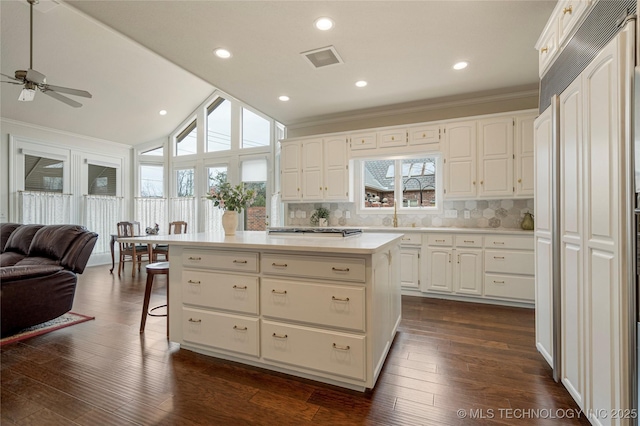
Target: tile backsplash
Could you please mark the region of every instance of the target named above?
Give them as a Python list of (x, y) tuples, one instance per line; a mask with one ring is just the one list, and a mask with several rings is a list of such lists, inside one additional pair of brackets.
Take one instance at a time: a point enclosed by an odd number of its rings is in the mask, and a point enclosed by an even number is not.
[[(440, 214), (425, 213), (407, 214), (398, 214), (398, 227), (455, 227), (478, 228), (519, 229), (525, 213), (534, 213), (534, 199), (504, 199), (502, 200), (478, 200), (444, 201), (444, 211)], [(287, 205), (285, 225), (290, 226), (310, 226), (310, 217), (318, 207), (324, 207), (330, 210), (329, 226), (393, 226), (393, 214), (356, 214), (356, 208), (354, 203), (302, 203)], [(454, 218), (446, 217), (444, 212), (458, 216)], [(466, 211), (469, 218), (465, 218)], [(294, 217), (290, 217), (292, 212)]]

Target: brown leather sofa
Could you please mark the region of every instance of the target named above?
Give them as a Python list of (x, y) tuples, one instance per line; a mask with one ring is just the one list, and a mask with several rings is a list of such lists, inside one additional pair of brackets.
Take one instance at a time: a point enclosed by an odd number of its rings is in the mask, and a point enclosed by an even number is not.
[(58, 317), (71, 310), (73, 303), (78, 274), (83, 272), (99, 235), (79, 225), (24, 225), (12, 223), (2, 223), (0, 229), (0, 325), (2, 337), (13, 334), (20, 330)]

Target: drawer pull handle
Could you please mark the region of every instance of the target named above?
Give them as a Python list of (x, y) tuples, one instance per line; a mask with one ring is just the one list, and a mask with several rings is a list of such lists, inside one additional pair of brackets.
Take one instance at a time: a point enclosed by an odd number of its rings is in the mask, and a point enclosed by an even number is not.
[(494, 259), (499, 260), (504, 260), (504, 256), (494, 256)]
[(351, 270), (348, 268), (340, 268), (332, 267), (332, 270), (338, 272), (348, 272)]
[(343, 298), (338, 298), (334, 296), (332, 296), (332, 300), (334, 301), (349, 302), (349, 297)]
[(502, 284), (506, 283), (504, 281), (500, 281), (494, 280), (493, 282), (496, 284)]
[(200, 319), (194, 320), (193, 318), (189, 318), (189, 320), (187, 321), (194, 323), (200, 323), (203, 321)]
[(563, 15), (569, 13), (567, 14), (572, 14), (572, 5), (568, 6), (570, 7), (564, 8), (563, 9)]
[(287, 264), (272, 263), (272, 266), (275, 267), (287, 267)]
[(243, 286), (233, 285), (233, 287), (234, 289), (245, 290), (247, 289), (247, 286)]
[(496, 245), (504, 245), (504, 242), (500, 241), (494, 241), (493, 244)]
[(248, 263), (247, 260), (233, 260), (233, 263), (236, 264), (246, 264)]
[(458, 254), (457, 257), (457, 262), (459, 265), (460, 261), (460, 254)]
[(451, 253), (448, 255), (449, 263), (451, 263), (451, 259), (452, 257)]
[(272, 335), (272, 337), (280, 339), (287, 339), (288, 337), (289, 336), (285, 334), (283, 335), (276, 334), (275, 331)]
[(444, 239), (440, 240), (438, 239), (434, 240), (438, 243), (444, 243), (445, 241)]
[(339, 350), (343, 350), (345, 351), (350, 350), (350, 346), (349, 345), (343, 346), (338, 345), (335, 343), (333, 343), (333, 348)]
[(191, 260), (198, 261), (203, 259), (200, 257), (194, 257), (191, 256), (187, 259), (189, 260)]
[(246, 325), (245, 327), (234, 325), (233, 328), (235, 330), (244, 331), (248, 330), (247, 329)]
[(287, 294), (287, 291), (285, 290), (280, 290), (272, 289), (271, 293), (272, 292), (274, 294)]
[(199, 284), (197, 285), (201, 284), (201, 281), (188, 280), (188, 283), (191, 284)]
[(473, 240), (464, 240), (464, 243), (475, 243), (475, 241)]

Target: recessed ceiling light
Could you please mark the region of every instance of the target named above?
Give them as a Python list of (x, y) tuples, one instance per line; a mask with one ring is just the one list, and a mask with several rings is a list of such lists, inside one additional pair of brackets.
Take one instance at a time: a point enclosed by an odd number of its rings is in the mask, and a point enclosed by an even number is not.
[(160, 110), (159, 113), (161, 116), (167, 115), (167, 111), (165, 110)]
[(333, 20), (327, 17), (320, 17), (322, 18), (318, 18), (314, 23), (314, 26), (318, 29), (322, 31), (326, 31), (331, 29), (332, 27), (333, 29), (334, 24)]
[(363, 87), (367, 86), (368, 83), (366, 81), (362, 80), (358, 81), (354, 84), (358, 87)]
[(468, 65), (468, 63), (464, 61), (462, 61), (455, 64), (454, 64), (453, 68), (456, 70), (461, 70), (467, 67)]
[(279, 100), (285, 102), (290, 100), (290, 98), (288, 96), (284, 95), (280, 96), (279, 95)]
[(214, 52), (216, 55), (217, 56), (224, 59), (231, 57), (231, 53), (227, 50), (223, 48), (217, 48)]

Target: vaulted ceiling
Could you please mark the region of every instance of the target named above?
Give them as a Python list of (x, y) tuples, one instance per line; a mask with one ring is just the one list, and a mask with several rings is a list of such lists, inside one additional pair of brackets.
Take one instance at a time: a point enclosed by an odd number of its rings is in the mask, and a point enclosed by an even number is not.
[[(87, 1), (68, 0), (61, 4), (43, 0), (34, 9), (34, 68), (47, 76), (47, 83), (87, 90), (94, 94), (92, 99), (75, 98), (85, 106), (73, 109), (39, 92), (33, 102), (17, 102), (19, 86), (0, 84), (2, 117), (130, 144), (136, 144), (164, 137), (174, 129), (217, 87), (288, 126), (319, 119), (331, 119), (350, 112), (486, 91), (504, 92), (537, 85), (537, 53), (533, 47), (556, 2), (543, 0), (475, 1), (138, 1), (109, 0)], [(11, 75), (17, 70), (29, 68), (29, 9), (26, 0), (1, 0), (1, 73)], [(332, 45), (345, 63), (314, 69), (300, 53)], [(322, 32), (312, 26), (319, 16), (329, 16), (335, 23), (333, 30)], [(232, 57), (223, 61), (212, 53), (219, 46), (231, 51)], [(453, 71), (453, 63), (464, 60), (470, 63), (464, 71)], [(356, 80), (366, 80), (369, 84), (362, 89), (355, 86)], [(277, 99), (281, 94), (291, 97), (287, 103)], [(158, 116), (161, 109), (169, 111), (165, 117)]]

